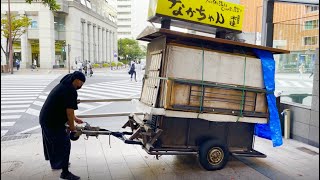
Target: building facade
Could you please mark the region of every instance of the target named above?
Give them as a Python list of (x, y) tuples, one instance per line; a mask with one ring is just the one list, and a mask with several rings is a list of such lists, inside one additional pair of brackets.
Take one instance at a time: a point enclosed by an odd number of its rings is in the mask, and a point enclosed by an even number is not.
[[(118, 39), (125, 38), (136, 39), (139, 34), (149, 25), (150, 27), (150, 25), (147, 20), (148, 12), (149, 1), (133, 0), (117, 0), (117, 8), (118, 16), (117, 14), (118, 26)], [(141, 42), (139, 43), (146, 44), (142, 42)]]
[[(277, 58), (277, 72), (298, 72), (299, 66), (303, 63), (307, 72), (311, 72), (316, 58), (316, 48), (319, 48), (319, 6), (315, 6), (300, 4), (274, 2), (274, 15), (273, 22), (274, 26), (273, 41), (273, 47), (289, 50), (291, 53), (287, 55), (282, 55)], [(263, 7), (262, 9), (263, 1), (261, 0), (250, 1), (244, 0), (239, 3), (245, 6), (245, 18), (243, 24), (243, 32), (251, 35), (251, 40), (245, 42), (256, 44), (261, 44), (262, 13)]]
[[(49, 8), (38, 2), (27, 3), (23, 0), (11, 0), (11, 13), (20, 16), (26, 16), (31, 19), (31, 24), (26, 33), (21, 36), (18, 40), (13, 43), (14, 55), (14, 59), (21, 59), (21, 68), (30, 68), (33, 62), (36, 61), (39, 68), (49, 69), (59, 67), (74, 67), (76, 61), (91, 61), (91, 63), (97, 63), (117, 61), (117, 39), (116, 8), (104, 0), (70, 0), (72, 1), (60, 0), (56, 1), (60, 4), (61, 9), (56, 12), (49, 11)], [(1, 17), (6, 16), (8, 8), (7, 1), (1, 1)], [(5, 45), (6, 38), (1, 38), (2, 45)], [(2, 64), (4, 64), (4, 54), (1, 53)]]

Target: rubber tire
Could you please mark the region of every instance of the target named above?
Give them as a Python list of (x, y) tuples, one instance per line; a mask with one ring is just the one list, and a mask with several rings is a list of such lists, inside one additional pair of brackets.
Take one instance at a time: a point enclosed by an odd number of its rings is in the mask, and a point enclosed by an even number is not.
[[(229, 159), (229, 152), (227, 147), (221, 143), (215, 140), (208, 140), (200, 145), (199, 152), (199, 161), (202, 167), (205, 169), (209, 171), (219, 170), (223, 168), (227, 163)], [(210, 150), (215, 147), (219, 148), (222, 150), (223, 154), (223, 158), (221, 162), (215, 165), (210, 163), (207, 157)]]

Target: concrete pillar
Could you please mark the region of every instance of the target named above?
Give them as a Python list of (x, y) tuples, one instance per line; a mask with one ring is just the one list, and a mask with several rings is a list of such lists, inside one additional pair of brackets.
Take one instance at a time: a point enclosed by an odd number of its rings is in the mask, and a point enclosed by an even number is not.
[(87, 33), (86, 35), (87, 30), (86, 25), (87, 27), (86, 21), (83, 19), (81, 19), (81, 23), (83, 34), (80, 35), (84, 37), (80, 37), (83, 38), (83, 44), (81, 44), (81, 58), (77, 60), (81, 60), (85, 59), (85, 58), (87, 54), (86, 48), (87, 46), (86, 47), (87, 43), (87, 39), (86, 41)]
[(109, 36), (109, 31), (107, 28), (106, 33), (106, 58), (107, 62), (111, 62), (109, 52), (110, 47), (109, 42), (110, 41)]
[(46, 7), (44, 7), (40, 9), (39, 14), (39, 43), (40, 55), (38, 62), (38, 66), (40, 65), (41, 68), (45, 68), (49, 69), (53, 68), (54, 63), (55, 59), (55, 48), (54, 27), (54, 17), (52, 11), (51, 11)]
[(27, 66), (28, 56), (30, 52), (29, 50), (28, 52), (28, 44), (27, 35), (26, 33), (22, 35), (21, 34), (20, 40), (21, 38), (21, 60), (20, 67), (22, 68), (26, 68)]
[(102, 28), (102, 32), (101, 35), (102, 33), (102, 37), (101, 46), (102, 44), (101, 51), (101, 60), (102, 62), (106, 60), (105, 57), (105, 28)]
[(87, 21), (84, 25), (84, 55), (83, 59), (80, 60), (83, 61), (84, 59), (88, 59), (89, 56), (88, 51), (88, 26)]
[[(113, 34), (114, 44), (114, 48), (113, 57), (115, 61), (118, 61), (118, 57), (117, 59), (118, 55), (118, 50), (117, 35), (115, 31)], [(117, 54), (117, 57), (114, 57), (114, 54)]]
[(92, 32), (93, 36), (93, 56), (91, 60), (89, 60), (93, 63), (96, 62), (97, 58), (97, 28), (96, 24), (93, 24), (93, 32), (92, 30), (93, 34)]
[(110, 39), (109, 40), (110, 44), (109, 48), (110, 46), (110, 51), (109, 58), (112, 63), (113, 60), (113, 54), (112, 56), (113, 52), (113, 40), (112, 33), (114, 32), (110, 31), (109, 30), (109, 35)]
[[(26, 64), (28, 60), (28, 49), (27, 44), (28, 46), (27, 41), (28, 43), (27, 38), (27, 32), (25, 33), (20, 36), (21, 44), (20, 43), (21, 49), (21, 59), (20, 68), (26, 68)], [(19, 11), (19, 15), (22, 17), (25, 16), (25, 11)]]
[(317, 48), (316, 51), (316, 57), (314, 66), (313, 85), (312, 99), (311, 112), (310, 128), (309, 135), (309, 139), (312, 141), (311, 144), (316, 146), (319, 147), (319, 48)]
[(88, 60), (89, 61), (93, 62), (94, 58), (94, 40), (93, 36), (94, 26), (96, 24), (92, 24), (92, 26), (90, 26), (90, 35), (89, 33), (90, 37), (90, 41), (91, 39), (90, 46), (90, 56)]
[(92, 33), (91, 27), (91, 25), (92, 27), (91, 22), (88, 21), (87, 24), (87, 46), (86, 51), (87, 49), (87, 55), (85, 59), (82, 61), (89, 60), (90, 58), (92, 53), (91, 52), (91, 46), (92, 42), (91, 31)]
[(98, 30), (97, 33), (98, 31), (98, 36), (97, 40), (98, 44), (98, 56), (97, 61), (98, 63), (101, 62), (101, 28), (102, 27), (98, 26)]
[(31, 54), (32, 50), (30, 41), (27, 41), (27, 50), (29, 53), (27, 55), (26, 68), (31, 68), (32, 60), (32, 52)]

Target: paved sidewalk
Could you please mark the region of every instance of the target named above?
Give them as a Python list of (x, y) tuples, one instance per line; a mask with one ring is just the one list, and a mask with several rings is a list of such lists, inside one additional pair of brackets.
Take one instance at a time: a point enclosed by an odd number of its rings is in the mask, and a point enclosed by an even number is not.
[[(255, 138), (255, 149), (264, 153), (269, 157), (266, 158), (237, 158), (231, 157), (228, 163), (224, 169), (217, 171), (207, 171), (201, 168), (197, 160), (197, 156), (160, 156), (158, 161), (154, 156), (148, 155), (139, 145), (128, 145), (111, 136), (111, 149), (109, 145), (108, 136), (101, 136), (97, 139), (89, 136), (89, 140), (84, 140), (84, 135), (77, 141), (72, 143), (71, 161), (70, 171), (84, 179), (97, 180), (157, 180), (195, 180), (224, 179), (228, 180), (249, 179), (257, 179), (261, 180), (268, 179), (300, 179), (315, 180), (319, 179), (319, 149), (293, 140), (284, 140), (284, 145), (273, 149), (271, 141), (259, 138)], [(8, 180), (14, 180), (18, 179), (25, 180), (54, 180), (58, 179), (61, 171), (52, 171), (48, 162), (44, 160), (41, 134), (36, 134), (24, 139), (1, 142), (1, 179)]]

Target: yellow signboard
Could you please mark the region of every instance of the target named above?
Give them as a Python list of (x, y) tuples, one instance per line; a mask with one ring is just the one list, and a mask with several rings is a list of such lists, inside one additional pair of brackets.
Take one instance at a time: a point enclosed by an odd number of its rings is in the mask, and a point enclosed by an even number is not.
[(149, 11), (149, 18), (158, 15), (171, 18), (176, 19), (184, 20), (193, 22), (212, 26), (216, 26), (229, 29), (241, 31), (242, 29), (242, 24), (244, 17), (244, 7), (241, 5), (228, 2), (221, 0), (150, 0)]

